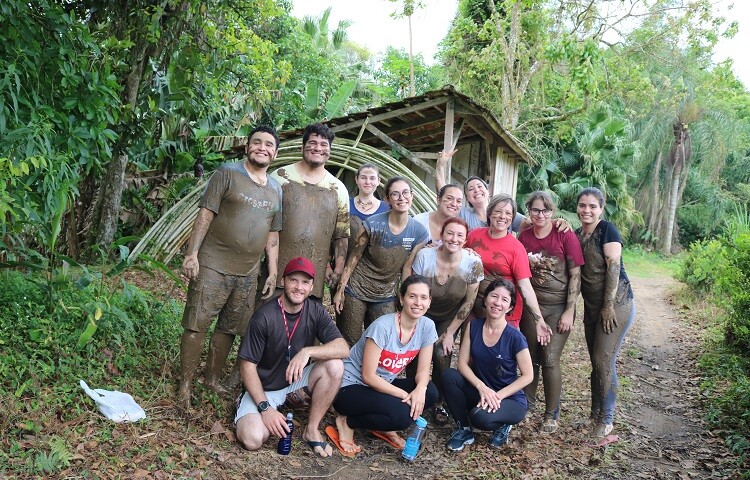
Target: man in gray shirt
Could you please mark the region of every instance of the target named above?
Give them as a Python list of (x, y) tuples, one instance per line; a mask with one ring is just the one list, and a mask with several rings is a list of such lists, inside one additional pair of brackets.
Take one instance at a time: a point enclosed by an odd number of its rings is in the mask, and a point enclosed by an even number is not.
[(278, 246), (278, 232), (281, 228), (282, 193), (279, 183), (266, 174), (268, 167), (278, 154), (279, 137), (273, 128), (259, 125), (249, 135), (246, 147), (246, 159), (241, 163), (226, 163), (214, 172), (201, 201), (182, 267), (190, 282), (182, 323), (184, 329), (180, 347), (181, 378), (177, 398), (178, 407), (184, 411), (190, 408), (193, 380), (199, 364), (206, 334), (214, 318), (218, 315), (218, 321), (211, 339), (204, 377), (204, 385), (220, 394), (228, 393), (221, 383), (221, 374), (235, 337), (244, 335), (250, 318), (254, 310), (254, 298), (261, 256), (265, 249), (269, 262), (269, 277), (264, 286), (263, 293), (267, 297), (273, 293), (277, 272)]

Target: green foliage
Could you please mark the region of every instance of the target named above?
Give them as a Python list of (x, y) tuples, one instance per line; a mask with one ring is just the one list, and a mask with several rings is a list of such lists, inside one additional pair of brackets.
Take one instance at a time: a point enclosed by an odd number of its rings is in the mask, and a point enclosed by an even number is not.
[[(26, 275), (13, 271), (0, 271), (0, 395), (12, 415), (24, 415), (17, 411), (26, 402), (49, 394), (46, 409), (59, 409), (63, 418), (82, 409), (76, 380), (83, 378), (93, 385), (113, 384), (131, 392), (147, 393), (156, 380), (143, 373), (147, 371), (159, 371), (176, 353), (177, 337), (180, 331), (178, 319), (182, 306), (176, 302), (159, 300), (123, 282), (106, 300), (106, 309), (90, 311), (92, 307), (102, 302), (101, 286), (94, 283), (81, 288), (70, 288), (60, 292), (60, 301), (65, 307), (48, 314), (45, 310), (45, 296), (36, 288), (34, 275)], [(96, 321), (97, 335), (87, 339), (83, 334), (91, 320)]]
[[(410, 72), (410, 65), (408, 53), (404, 50), (388, 47), (380, 62), (380, 67), (375, 69), (374, 76), (376, 82), (373, 86), (376, 96), (381, 103), (391, 102), (401, 100), (409, 96)], [(415, 94), (420, 95), (428, 91), (439, 88), (444, 83), (442, 67), (438, 66), (427, 66), (421, 54), (413, 57), (415, 84)]]

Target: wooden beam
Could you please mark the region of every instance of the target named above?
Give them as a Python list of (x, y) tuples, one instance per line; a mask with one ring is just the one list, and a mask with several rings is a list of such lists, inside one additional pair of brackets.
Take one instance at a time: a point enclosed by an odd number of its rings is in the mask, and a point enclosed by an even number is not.
[(434, 169), (428, 164), (419, 158), (412, 154), (413, 153), (395, 141), (371, 124), (365, 128), (392, 148), (408, 159), (413, 163), (423, 169), (427, 174), (433, 174)]
[[(373, 115), (367, 118), (370, 124), (421, 110), (443, 104), (447, 103), (449, 99), (448, 97), (440, 97), (428, 101), (376, 115)], [(335, 126), (330, 126), (331, 130), (335, 133), (359, 127), (364, 123), (366, 119), (362, 119)]]

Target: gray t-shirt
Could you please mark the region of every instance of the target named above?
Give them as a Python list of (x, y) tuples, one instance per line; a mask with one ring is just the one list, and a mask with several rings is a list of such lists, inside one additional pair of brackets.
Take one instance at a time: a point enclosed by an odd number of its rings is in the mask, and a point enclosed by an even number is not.
[(442, 245), (442, 240), (439, 238), (436, 239), (431, 237), (430, 226), (430, 212), (424, 212), (413, 216), (414, 220), (418, 222), (425, 227), (428, 233), (428, 243), (435, 244), (439, 246)]
[(198, 260), (201, 265), (223, 274), (245, 276), (257, 275), (259, 268), (259, 261), (267, 243), (269, 231), (279, 231), (282, 226), (282, 191), (278, 182), (269, 175), (266, 185), (260, 185), (253, 181), (244, 166), (244, 162), (222, 164), (212, 175), (199, 205), (215, 213), (198, 253)]
[(344, 372), (341, 388), (355, 384), (364, 385), (362, 373), (362, 364), (366, 340), (370, 338), (382, 349), (376, 371), (377, 375), (391, 383), (408, 364), (417, 357), (421, 349), (436, 342), (438, 338), (434, 322), (430, 318), (424, 316), (419, 319), (411, 338), (404, 345), (399, 339), (399, 331), (396, 318), (396, 312), (382, 316), (375, 320), (365, 331), (357, 343), (352, 347), (348, 358), (344, 360)]
[(363, 301), (376, 302), (386, 301), (396, 296), (396, 288), (402, 269), (413, 249), (421, 244), (426, 243), (429, 235), (426, 229), (411, 217), (402, 232), (396, 235), (391, 232), (388, 221), (389, 213), (382, 214), (370, 216), (364, 223), (364, 227), (368, 234), (369, 238), (367, 246), (360, 260), (352, 273), (347, 289), (347, 293)]
[(468, 292), (468, 286), (477, 283), (484, 279), (483, 266), (480, 258), (464, 250), (461, 251), (462, 256), (459, 264), (449, 278), (442, 284), (438, 282), (437, 273), (437, 248), (424, 248), (417, 253), (412, 269), (415, 273), (426, 277), (429, 283), (432, 299), (431, 305), (426, 315), (437, 323), (451, 322), (455, 317)]

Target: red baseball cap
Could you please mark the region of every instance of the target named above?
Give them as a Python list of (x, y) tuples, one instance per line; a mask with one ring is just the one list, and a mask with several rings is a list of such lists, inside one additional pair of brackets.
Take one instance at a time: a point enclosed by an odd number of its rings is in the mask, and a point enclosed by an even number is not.
[(305, 273), (314, 279), (316, 272), (315, 267), (312, 262), (308, 259), (304, 257), (296, 257), (289, 261), (286, 266), (283, 272), (283, 277), (295, 272), (301, 272)]

